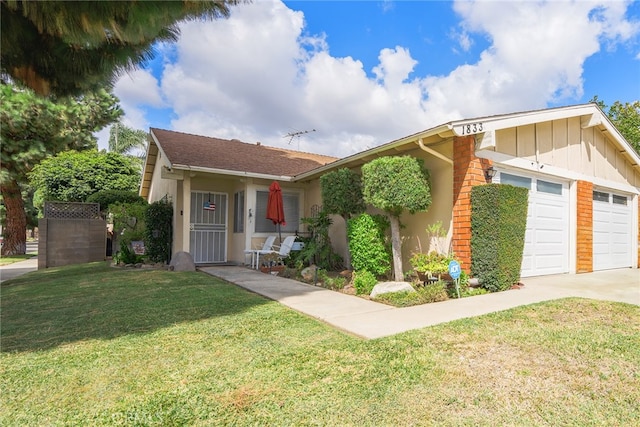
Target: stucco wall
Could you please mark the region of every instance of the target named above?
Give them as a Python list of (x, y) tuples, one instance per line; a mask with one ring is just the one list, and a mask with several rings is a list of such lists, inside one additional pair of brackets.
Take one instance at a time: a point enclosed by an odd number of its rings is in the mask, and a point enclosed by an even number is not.
[[(403, 272), (411, 269), (409, 259), (414, 251), (425, 251), (436, 250), (438, 246), (446, 250), (450, 249), (451, 235), (453, 192), (453, 166), (447, 162), (423, 151), (416, 144), (416, 149), (402, 153), (423, 159), (426, 169), (430, 171), (432, 203), (428, 211), (414, 214), (405, 213), (401, 215), (402, 231)], [(334, 250), (344, 258), (347, 252), (346, 241), (346, 222), (339, 216), (332, 216), (333, 223), (330, 229), (330, 236)], [(307, 191), (308, 205), (321, 204), (319, 179), (311, 181)], [(443, 230), (447, 236), (439, 242), (431, 241), (430, 237), (426, 230), (428, 226), (439, 221), (442, 223)], [(452, 139), (431, 147), (448, 158), (453, 158), (453, 144)], [(367, 212), (371, 214), (382, 214), (379, 210), (369, 207)], [(359, 169), (355, 172), (360, 173)]]

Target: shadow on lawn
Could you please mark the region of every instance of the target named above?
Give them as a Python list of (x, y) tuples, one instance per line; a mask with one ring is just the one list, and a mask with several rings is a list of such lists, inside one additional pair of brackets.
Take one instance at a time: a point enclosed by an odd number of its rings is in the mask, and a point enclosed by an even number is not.
[(109, 339), (132, 334), (143, 334), (181, 323), (236, 314), (270, 301), (201, 272), (173, 272), (161, 270), (129, 270), (113, 268), (106, 263), (93, 263), (37, 271), (6, 282), (2, 284), (0, 348), (2, 352), (45, 350), (64, 344), (89, 339)]

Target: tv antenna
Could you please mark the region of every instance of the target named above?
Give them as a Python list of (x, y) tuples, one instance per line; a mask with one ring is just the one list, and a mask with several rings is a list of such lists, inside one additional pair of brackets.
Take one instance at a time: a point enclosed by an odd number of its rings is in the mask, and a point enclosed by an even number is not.
[(299, 148), (299, 144), (300, 136), (306, 134), (317, 131), (314, 129), (310, 130), (308, 130), (292, 132), (287, 133), (284, 137), (285, 138), (289, 138), (289, 140), (288, 144), (290, 145), (295, 137), (299, 138), (298, 139), (298, 150)]

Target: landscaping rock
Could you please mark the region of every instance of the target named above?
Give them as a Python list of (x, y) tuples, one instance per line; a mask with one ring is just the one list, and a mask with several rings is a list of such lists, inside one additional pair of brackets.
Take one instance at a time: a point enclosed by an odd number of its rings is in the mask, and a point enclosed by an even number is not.
[(305, 268), (300, 273), (302, 277), (305, 281), (311, 281), (315, 279), (317, 270), (317, 266), (313, 265), (310, 266)]
[(191, 254), (187, 252), (182, 251), (174, 254), (171, 260), (170, 265), (172, 271), (196, 271), (195, 264), (193, 258)]
[(370, 295), (371, 299), (381, 294), (389, 293), (394, 292), (416, 292), (409, 282), (382, 282), (375, 285)]

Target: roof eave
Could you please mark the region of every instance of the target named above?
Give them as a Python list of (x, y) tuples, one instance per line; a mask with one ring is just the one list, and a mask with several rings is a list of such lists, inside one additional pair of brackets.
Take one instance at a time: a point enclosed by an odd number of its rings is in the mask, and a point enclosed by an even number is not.
[(424, 139), (435, 136), (438, 136), (444, 139), (455, 136), (450, 124), (445, 124), (440, 126), (433, 128), (402, 138), (344, 158), (338, 160), (295, 176), (292, 180), (299, 181), (308, 180), (334, 169), (342, 167), (346, 167), (360, 159), (379, 154), (410, 143), (417, 143), (419, 139)]
[(206, 173), (241, 177), (283, 181), (288, 182), (293, 181), (293, 177), (289, 176), (257, 173), (251, 172), (247, 172), (215, 168), (211, 168), (180, 164), (174, 164), (170, 167), (174, 170), (181, 170), (193, 172), (201, 172)]
[[(581, 104), (574, 106), (554, 108), (554, 109), (515, 113), (458, 120), (451, 122), (451, 126), (455, 136), (467, 136), (471, 134), (516, 127), (542, 122), (557, 120), (571, 117), (591, 115), (600, 111), (595, 104)], [(468, 131), (467, 126), (478, 125), (482, 124), (480, 131)]]

